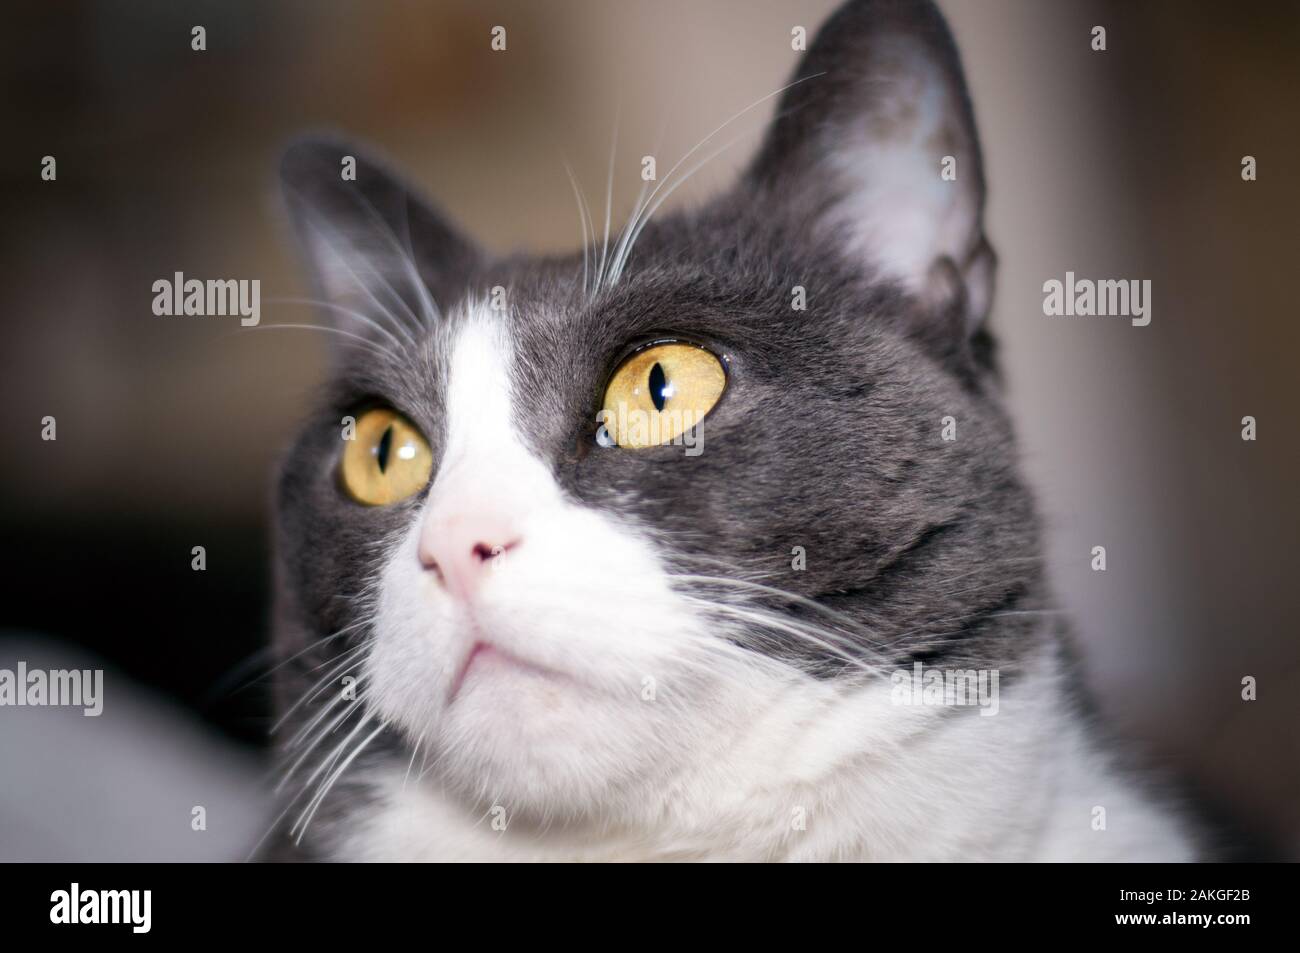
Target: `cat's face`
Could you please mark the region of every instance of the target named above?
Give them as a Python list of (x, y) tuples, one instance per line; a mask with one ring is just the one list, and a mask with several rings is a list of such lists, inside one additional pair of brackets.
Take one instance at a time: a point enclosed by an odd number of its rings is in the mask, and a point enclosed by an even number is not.
[[(980, 228), (983, 187), (978, 149), (958, 65), (941, 21), (927, 4), (877, 10), (867, 3), (844, 9), (810, 51), (753, 166), (733, 191), (694, 213), (650, 219), (634, 243), (559, 260), (490, 260), (386, 172), (343, 143), (316, 139), (291, 149), (283, 171), (302, 234), (342, 334), (330, 391), (286, 459), (279, 492), (280, 625), (284, 646), (312, 663), (290, 671), (290, 702), (322, 677), (357, 676), (356, 704), (324, 691), (299, 707), (302, 748), (333, 724), (333, 737), (376, 735), (375, 750), (416, 756), (434, 780), (469, 798), (530, 815), (615, 818), (645, 808), (704, 769), (744, 761), (749, 771), (781, 772), (816, 747), (836, 751), (871, 736), (891, 714), (874, 692), (893, 667), (919, 659), (1014, 670), (1021, 628), (991, 622), (1033, 596), (1038, 563), (1031, 505), (1018, 479), (982, 321), (989, 302), (993, 260)], [(599, 416), (619, 400), (656, 422), (676, 410), (694, 424), (665, 446)], [(340, 750), (328, 742), (306, 757), (311, 765)], [(956, 158), (957, 181), (943, 178), (944, 156)], [(340, 174), (356, 157), (356, 180)]]

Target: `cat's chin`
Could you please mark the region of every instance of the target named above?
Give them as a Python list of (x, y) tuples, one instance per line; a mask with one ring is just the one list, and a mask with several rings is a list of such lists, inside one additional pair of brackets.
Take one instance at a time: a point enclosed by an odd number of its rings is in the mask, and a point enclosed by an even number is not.
[(461, 684), (440, 718), (430, 759), (437, 780), (475, 800), (487, 795), (508, 811), (543, 816), (591, 814), (605, 812), (616, 789), (642, 787), (657, 766), (672, 758), (670, 734), (632, 700), (594, 689), (569, 675), (514, 659), (506, 653), (488, 650), (476, 653)]
[(526, 718), (533, 722), (555, 719), (564, 722), (568, 710), (590, 707), (592, 690), (567, 673), (541, 665), (487, 643), (474, 644), (448, 695), (445, 719), (455, 723), (458, 713), (469, 710), (469, 719), (495, 719), (503, 713), (511, 718)]
[(564, 672), (543, 666), (486, 641), (476, 641), (472, 645), (451, 685), (447, 702), (448, 706), (454, 704), (464, 696), (479, 692), (498, 690), (503, 680), (508, 687), (515, 680), (529, 677), (553, 684), (557, 694), (567, 689), (578, 692), (581, 688)]

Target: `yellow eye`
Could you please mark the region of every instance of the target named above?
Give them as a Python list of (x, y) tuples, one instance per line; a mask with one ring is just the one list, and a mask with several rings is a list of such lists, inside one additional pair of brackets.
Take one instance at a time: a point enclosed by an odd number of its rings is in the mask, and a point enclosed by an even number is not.
[(341, 464), (341, 479), (349, 495), (358, 502), (368, 505), (386, 505), (400, 501), (420, 491), (428, 482), (432, 468), (432, 455), (428, 443), (412, 424), (396, 412), (385, 409), (375, 409), (362, 414), (356, 424), (355, 439), (346, 441)]
[(702, 347), (684, 343), (663, 343), (651, 346), (633, 354), (616, 370), (605, 391), (601, 420), (610, 443), (633, 449), (668, 444), (696, 425), (717, 403), (726, 385), (726, 372), (720, 360)]

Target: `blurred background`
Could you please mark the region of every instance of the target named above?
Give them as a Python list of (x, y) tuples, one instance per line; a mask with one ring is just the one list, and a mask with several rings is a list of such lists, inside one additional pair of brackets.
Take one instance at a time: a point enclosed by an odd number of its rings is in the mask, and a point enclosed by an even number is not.
[[(310, 294), (275, 201), (274, 170), (282, 144), (302, 129), (336, 128), (376, 145), (492, 251), (575, 248), (581, 232), (564, 165), (567, 159), (599, 212), (617, 116), (614, 223), (630, 210), (644, 153), (669, 164), (734, 113), (784, 84), (796, 65), (791, 27), (818, 28), (835, 0), (440, 0), (436, 2), (117, 2), (12, 5), (0, 47), (6, 98), (3, 192), (0, 522), (0, 667), (105, 667), (105, 714), (0, 707), (0, 860), (242, 858), (268, 823), (263, 788), (270, 721), (264, 681), (269, 595), (269, 504), (272, 467), (326, 366), (322, 336), (265, 326), (311, 320), (302, 308), (266, 299)], [(1040, 495), (1057, 594), (1075, 622), (1091, 685), (1109, 718), (1282, 856), (1300, 857), (1300, 588), (1296, 353), (1300, 338), (1292, 288), (1300, 255), (1300, 8), (1293, 3), (952, 1), (942, 3), (962, 51), (986, 154), (990, 235), (1002, 259), (994, 315), (1027, 472)], [(1065, 274), (1153, 281), (1153, 322), (1044, 318), (1042, 282)], [(237, 318), (155, 317), (151, 284), (179, 270), (188, 277), (261, 279), (263, 328), (241, 330)], [(746, 135), (674, 193), (673, 203), (698, 203), (733, 180), (772, 110), (771, 101), (729, 127)], [(1108, 572), (1089, 570), (1094, 545), (1107, 546)], [(1242, 416), (1258, 418), (1258, 441), (1240, 440)], [(1257, 157), (1258, 181), (1241, 181), (1242, 156)], [(191, 831), (192, 805), (207, 807), (207, 831)], [(507, 52), (488, 47), (494, 25), (507, 27)], [(41, 441), (41, 418), (56, 416), (58, 441)], [(1107, 51), (1090, 49), (1092, 26), (1107, 27)], [(1241, 679), (1258, 679), (1258, 701), (1241, 701)], [(193, 546), (207, 548), (207, 571), (190, 570)], [(57, 157), (57, 180), (40, 179), (44, 155)], [(207, 51), (191, 50), (192, 26), (205, 26)]]

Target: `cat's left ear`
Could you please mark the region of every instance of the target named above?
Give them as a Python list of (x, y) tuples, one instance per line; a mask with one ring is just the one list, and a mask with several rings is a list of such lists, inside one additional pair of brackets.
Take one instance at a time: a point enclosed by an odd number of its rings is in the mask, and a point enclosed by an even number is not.
[(811, 241), (882, 277), (893, 280), (914, 296), (917, 307), (946, 333), (973, 334), (985, 318), (991, 301), (996, 258), (983, 233), (984, 178), (976, 128), (958, 54), (941, 13), (927, 0), (850, 0), (824, 25), (795, 74), (746, 180), (760, 201), (812, 232)]
[(479, 250), (413, 189), (365, 151), (332, 135), (311, 135), (295, 141), (283, 154), (280, 169), (281, 188), (295, 229), (323, 295), (338, 307), (331, 312), (335, 324), (366, 338), (372, 329), (364, 320), (380, 320), (383, 312), (427, 316), (427, 312), (461, 294), (480, 260)]

